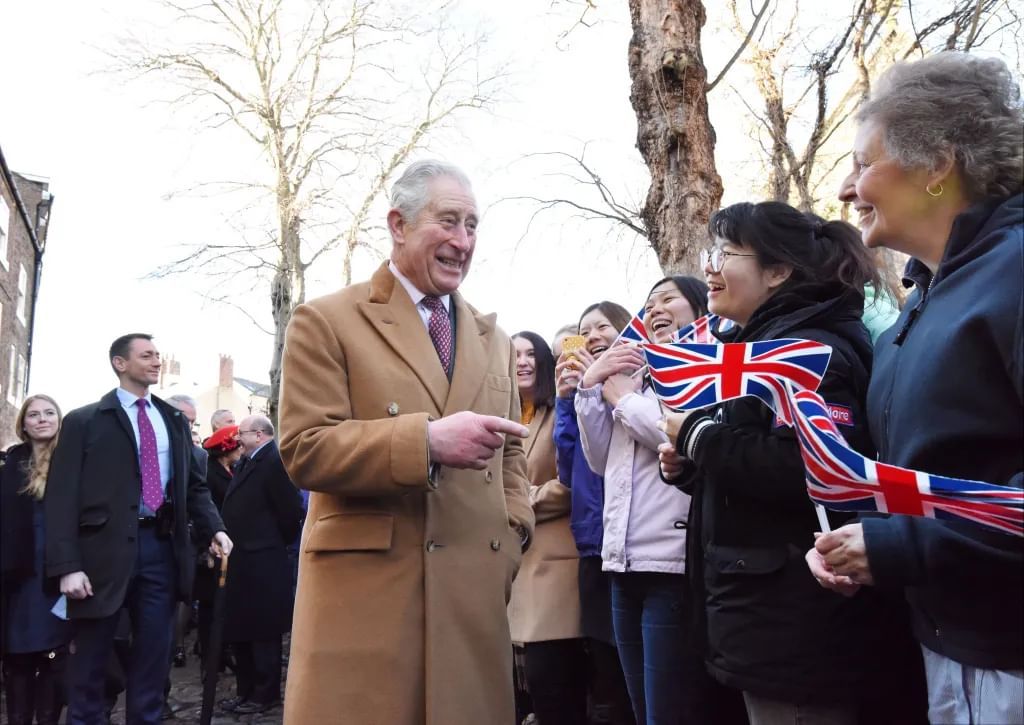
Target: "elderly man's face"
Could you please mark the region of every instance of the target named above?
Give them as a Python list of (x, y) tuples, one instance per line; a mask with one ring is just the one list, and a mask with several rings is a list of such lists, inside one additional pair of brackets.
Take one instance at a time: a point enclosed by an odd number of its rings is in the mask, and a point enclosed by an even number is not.
[(459, 181), (450, 177), (438, 177), (429, 182), (429, 201), (413, 223), (406, 222), (394, 209), (389, 215), (389, 224), (396, 247), (394, 261), (399, 270), (424, 294), (441, 296), (454, 292), (465, 278), (469, 270), (476, 241), (476, 230), (478, 218), (475, 198)]

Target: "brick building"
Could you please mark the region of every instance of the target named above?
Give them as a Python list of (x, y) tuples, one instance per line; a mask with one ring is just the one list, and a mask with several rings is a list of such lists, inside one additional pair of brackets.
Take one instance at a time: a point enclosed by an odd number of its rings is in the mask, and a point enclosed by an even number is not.
[(48, 181), (11, 171), (0, 148), (0, 447), (16, 441), (14, 430), (15, 419), (28, 389), (36, 306), (50, 211), (53, 199), (48, 190)]

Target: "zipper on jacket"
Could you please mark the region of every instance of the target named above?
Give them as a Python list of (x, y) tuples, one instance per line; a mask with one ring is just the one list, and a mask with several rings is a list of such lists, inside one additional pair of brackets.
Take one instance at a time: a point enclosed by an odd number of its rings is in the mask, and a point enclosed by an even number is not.
[[(876, 460), (888, 461), (889, 451), (889, 437), (888, 433), (893, 393), (900, 365), (899, 352), (897, 357), (890, 380), (883, 417), (883, 429), (879, 449), (876, 456)], [(909, 334), (911, 328), (922, 312), (936, 279), (937, 273), (932, 275), (927, 287), (923, 289), (921, 298), (909, 314), (907, 320), (894, 339), (893, 344), (900, 348)]]
[(911, 328), (921, 314), (926, 303), (931, 289), (937, 276), (933, 275), (927, 287), (923, 291), (921, 298), (916, 306), (910, 312), (907, 320), (893, 341), (895, 345), (901, 346), (909, 334)]

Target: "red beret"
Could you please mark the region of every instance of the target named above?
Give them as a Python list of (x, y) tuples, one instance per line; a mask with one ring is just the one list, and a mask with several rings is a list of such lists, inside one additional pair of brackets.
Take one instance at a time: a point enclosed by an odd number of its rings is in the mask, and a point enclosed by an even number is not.
[(222, 452), (228, 452), (237, 448), (240, 444), (237, 438), (239, 429), (237, 425), (224, 427), (219, 429), (203, 442), (203, 448), (209, 451), (214, 450)]

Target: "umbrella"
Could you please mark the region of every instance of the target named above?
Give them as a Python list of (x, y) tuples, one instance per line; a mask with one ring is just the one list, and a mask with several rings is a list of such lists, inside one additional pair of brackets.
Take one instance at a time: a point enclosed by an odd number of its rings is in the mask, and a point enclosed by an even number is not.
[(224, 555), (221, 559), (220, 575), (218, 580), (218, 584), (214, 597), (211, 626), (205, 665), (205, 678), (203, 684), (202, 706), (200, 720), (200, 725), (210, 725), (212, 718), (222, 646), (222, 640), (225, 603), (225, 588), (228, 565), (228, 556)]

